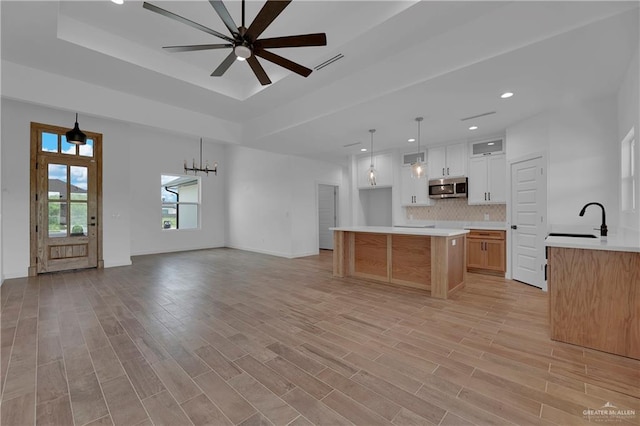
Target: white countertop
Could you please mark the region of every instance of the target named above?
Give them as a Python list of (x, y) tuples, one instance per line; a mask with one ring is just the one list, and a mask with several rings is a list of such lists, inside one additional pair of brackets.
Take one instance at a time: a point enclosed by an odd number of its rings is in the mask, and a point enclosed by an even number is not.
[(420, 227), (432, 227), (446, 229), (468, 229), (491, 230), (506, 230), (507, 228), (506, 222), (502, 221), (460, 221), (438, 220), (410, 220), (405, 223), (396, 223), (395, 226)]
[(505, 231), (506, 229), (506, 225), (489, 225), (485, 226), (479, 225), (481, 226), (465, 226), (464, 229), (485, 230), (496, 230)]
[(360, 232), (374, 233), (393, 234), (416, 235), (449, 237), (461, 235), (469, 233), (469, 230), (457, 229), (433, 228), (396, 227), (368, 226), (354, 226), (352, 227), (341, 227), (329, 228), (330, 230), (337, 231)]
[(631, 252), (640, 252), (640, 236), (636, 233), (631, 232), (612, 235), (608, 236), (606, 240), (601, 240), (600, 237), (596, 238), (562, 237), (547, 237), (545, 241), (546, 246), (551, 247), (574, 248), (582, 249)]

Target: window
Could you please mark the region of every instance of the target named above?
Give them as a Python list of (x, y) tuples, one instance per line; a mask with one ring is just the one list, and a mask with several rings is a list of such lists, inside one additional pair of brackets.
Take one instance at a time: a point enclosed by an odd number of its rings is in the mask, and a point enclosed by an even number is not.
[(41, 144), (40, 151), (42, 152), (59, 153), (69, 155), (79, 155), (85, 157), (93, 157), (93, 149), (94, 143), (93, 139), (88, 138), (85, 145), (77, 145), (67, 142), (65, 134), (59, 134), (47, 132), (41, 132)]
[(635, 136), (634, 127), (621, 142), (621, 211), (634, 211), (636, 208), (636, 181), (637, 177), (635, 171)]
[(195, 176), (161, 175), (162, 225), (162, 229), (197, 229), (199, 225), (200, 195), (200, 178)]

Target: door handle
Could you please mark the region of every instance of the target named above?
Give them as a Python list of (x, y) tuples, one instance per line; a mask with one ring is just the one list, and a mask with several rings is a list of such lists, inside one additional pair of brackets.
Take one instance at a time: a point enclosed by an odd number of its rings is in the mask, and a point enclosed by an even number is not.
[(486, 202), (487, 198), (487, 194), (485, 191), (484, 195), (484, 199)]
[(512, 224), (511, 229), (515, 229), (513, 230), (517, 229), (517, 225), (513, 225)]
[(447, 167), (447, 175), (449, 175), (449, 167)]
[(490, 191), (488, 194), (488, 200), (490, 201), (491, 200), (490, 195)]
[(442, 171), (442, 175), (445, 176), (445, 168), (443, 168)]

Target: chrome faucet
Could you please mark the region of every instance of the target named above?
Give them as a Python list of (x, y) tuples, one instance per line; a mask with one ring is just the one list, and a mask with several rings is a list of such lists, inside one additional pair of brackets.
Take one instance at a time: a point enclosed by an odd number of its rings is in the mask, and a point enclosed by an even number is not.
[(600, 233), (601, 237), (606, 237), (608, 231), (606, 223), (606, 215), (604, 206), (602, 204), (595, 202), (590, 202), (585, 205), (582, 209), (579, 214), (580, 217), (584, 216), (587, 207), (591, 205), (595, 205), (599, 206), (602, 210), (602, 223), (600, 229)]

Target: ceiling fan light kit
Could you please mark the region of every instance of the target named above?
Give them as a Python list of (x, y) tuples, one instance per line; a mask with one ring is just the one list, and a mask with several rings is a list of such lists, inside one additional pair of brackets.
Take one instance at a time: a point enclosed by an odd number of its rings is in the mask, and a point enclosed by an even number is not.
[(243, 61), (251, 57), (251, 49), (248, 47), (244, 45), (239, 45), (234, 47), (234, 52), (237, 57), (237, 59)]
[(258, 38), (286, 7), (290, 4), (292, 0), (267, 0), (249, 27), (245, 27), (245, 0), (242, 0), (242, 21), (241, 26), (237, 27), (222, 0), (208, 0), (231, 34), (231, 37), (147, 2), (143, 2), (143, 8), (177, 21), (226, 41), (222, 44), (189, 45), (179, 46), (164, 46), (165, 51), (180, 52), (232, 48), (231, 52), (216, 69), (212, 72), (211, 76), (222, 77), (235, 60), (246, 61), (262, 85), (269, 85), (271, 81), (257, 58), (261, 58), (287, 69), (304, 77), (308, 77), (313, 70), (264, 49), (296, 47), (323, 46), (327, 45), (325, 33), (304, 34), (263, 39)]

